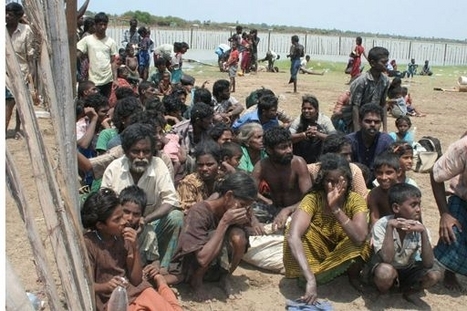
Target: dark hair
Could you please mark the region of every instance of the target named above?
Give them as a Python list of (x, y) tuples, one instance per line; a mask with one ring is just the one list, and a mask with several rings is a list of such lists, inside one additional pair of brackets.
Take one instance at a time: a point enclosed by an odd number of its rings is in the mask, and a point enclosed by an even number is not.
[(156, 88), (156, 85), (153, 83), (149, 81), (142, 81), (141, 83), (140, 81), (138, 88), (138, 92), (140, 95), (141, 97), (142, 92), (150, 88), (151, 87)]
[(216, 98), (225, 90), (230, 88), (230, 82), (227, 80), (223, 79), (219, 79), (214, 82), (213, 87), (212, 93), (215, 98)]
[(145, 124), (136, 123), (132, 124), (125, 128), (121, 134), (121, 143), (124, 153), (127, 153), (131, 148), (131, 147), (139, 141), (148, 138), (150, 139), (151, 147), (151, 151), (153, 155), (156, 147), (155, 133), (155, 129), (150, 127)]
[(320, 164), (320, 168), (315, 182), (312, 187), (312, 191), (325, 191), (325, 179), (327, 175), (330, 171), (336, 170), (340, 171), (347, 182), (346, 197), (352, 186), (352, 174), (349, 163), (344, 157), (338, 154), (334, 153), (328, 153), (322, 155), (319, 160)]
[[(311, 120), (304, 118), (302, 112), (300, 115), (300, 122), (298, 126), (297, 131), (298, 133), (303, 132), (305, 132), (310, 125), (316, 125), (316, 120)], [(315, 109), (319, 112), (319, 104), (318, 100), (315, 96), (311, 95), (306, 95), (302, 97), (302, 102), (301, 106), (303, 109), (304, 103), (308, 103)]]
[(396, 154), (399, 158), (403, 156), (405, 153), (409, 152), (413, 153), (413, 149), (412, 145), (404, 141), (399, 141), (391, 144), (388, 148), (388, 152)]
[(18, 3), (14, 2), (11, 2), (6, 5), (6, 11), (8, 11), (13, 12), (15, 16), (19, 18), (23, 16), (24, 14), (24, 10), (22, 5)]
[(81, 98), (85, 96), (84, 92), (91, 87), (95, 86), (95, 83), (89, 80), (80, 82), (79, 81), (78, 88), (77, 92), (78, 98)]
[(216, 123), (214, 126), (209, 129), (208, 134), (213, 140), (217, 142), (218, 139), (222, 136), (225, 131), (230, 131), (232, 134), (233, 136), (233, 130), (228, 126), (224, 123)]
[(362, 37), (358, 36), (357, 38), (356, 36), (356, 43), (358, 44), (362, 44)]
[(152, 98), (146, 101), (145, 106), (145, 110), (148, 111), (154, 111), (161, 114), (165, 114), (165, 107), (161, 100), (160, 101), (159, 97), (154, 97), (156, 98)]
[(410, 184), (404, 183), (398, 183), (391, 186), (388, 191), (388, 200), (391, 208), (393, 204), (403, 204), (407, 199), (415, 197), (417, 198), (421, 198), (421, 193), (420, 189)]
[(85, 103), (84, 99), (80, 99), (78, 98), (75, 103), (75, 112), (76, 118), (80, 118), (84, 116), (84, 107)]
[(99, 109), (103, 107), (108, 107), (109, 105), (109, 103), (108, 98), (103, 95), (98, 93), (99, 94), (94, 94), (90, 95), (84, 99), (85, 103), (85, 107), (92, 107), (94, 108), (97, 113)]
[(88, 17), (84, 19), (83, 26), (83, 32), (89, 32), (90, 29), (95, 26), (95, 22), (93, 18)]
[(352, 163), (355, 164), (361, 170), (363, 178), (364, 178), (365, 182), (367, 185), (371, 183), (372, 181), (372, 175), (371, 171), (367, 165), (357, 162)]
[(399, 172), (400, 168), (399, 156), (394, 153), (386, 151), (385, 151), (375, 157), (374, 162), (374, 169), (376, 172), (376, 169), (380, 168), (385, 165), (394, 169)]
[(263, 141), (265, 147), (268, 148), (268, 147), (272, 149), (276, 146), (284, 142), (291, 142), (291, 135), (288, 129), (276, 126), (269, 129), (264, 132)]
[(163, 104), (165, 109), (165, 113), (168, 114), (178, 112), (182, 112), (184, 104), (182, 102), (178, 96), (172, 96), (173, 92), (171, 95), (165, 96), (164, 97), (162, 101)]
[(212, 117), (214, 115), (214, 111), (212, 107), (204, 103), (200, 102), (196, 103), (192, 106), (190, 123), (193, 124), (197, 121), (201, 120), (208, 117)]
[(163, 58), (157, 58), (154, 62), (154, 66), (157, 67), (162, 65), (167, 66), (167, 61)]
[(389, 57), (389, 52), (385, 47), (375, 47), (371, 48), (368, 54), (368, 62), (373, 61), (377, 62), (381, 59), (385, 57)]
[(129, 117), (133, 114), (138, 112), (143, 111), (143, 108), (139, 101), (136, 97), (127, 97), (117, 101), (114, 110), (112, 121), (120, 134), (122, 132), (125, 126), (123, 122), (125, 118)]
[(298, 43), (299, 41), (299, 37), (296, 35), (294, 35), (291, 37), (291, 41), (294, 43)]
[(146, 27), (142, 26), (137, 30), (137, 31), (140, 36), (144, 36), (148, 31)]
[(160, 113), (155, 111), (141, 111), (131, 115), (128, 121), (128, 125), (137, 124), (143, 124), (147, 126), (148, 126), (155, 131), (156, 127), (159, 126), (163, 128), (164, 128), (166, 123), (165, 120), (164, 116)]
[(403, 116), (399, 116), (396, 120), (395, 122), (396, 128), (401, 122), (406, 121), (409, 127), (409, 129), (412, 125), (411, 118), (410, 120), (409, 116), (405, 115)]
[(226, 142), (221, 145), (221, 156), (223, 161), (226, 158), (224, 157), (230, 158), (238, 154), (242, 155), (242, 150), (240, 145), (238, 143), (234, 142)]
[(131, 185), (126, 187), (119, 193), (120, 204), (123, 205), (128, 202), (134, 203), (139, 206), (141, 210), (141, 214), (144, 214), (147, 202), (147, 196), (144, 190), (136, 185)]
[(211, 155), (219, 164), (222, 162), (221, 153), (221, 148), (218, 143), (210, 139), (204, 139), (196, 145), (194, 152), (194, 156), (196, 160), (197, 161), (200, 156), (207, 155)]
[(236, 26), (236, 31), (238, 32), (242, 32), (243, 31), (243, 27), (239, 25)]
[(95, 24), (97, 24), (101, 22), (103, 22), (107, 24), (108, 24), (109, 20), (108, 16), (103, 12), (99, 12), (101, 13), (97, 13), (94, 17)]
[(193, 97), (193, 103), (195, 103), (202, 102), (211, 106), (213, 105), (212, 97), (211, 93), (208, 89), (204, 88), (197, 88), (194, 90)]
[(108, 188), (101, 188), (99, 191), (91, 193), (85, 200), (81, 209), (81, 221), (84, 228), (86, 229), (97, 230), (96, 225), (98, 222), (105, 223), (120, 204), (119, 200), (116, 193), (112, 189)]
[(229, 174), (222, 180), (217, 183), (216, 189), (220, 196), (225, 195), (229, 190), (233, 192), (233, 196), (237, 198), (248, 200), (256, 200), (258, 192), (256, 184), (251, 176), (244, 172), (234, 172), (236, 173)]
[(347, 145), (351, 145), (351, 143), (349, 139), (343, 133), (339, 132), (335, 133), (333, 133), (328, 135), (323, 141), (322, 146), (322, 154), (333, 153), (339, 153), (341, 152), (343, 147)]
[(381, 120), (383, 120), (384, 112), (383, 108), (380, 105), (372, 103), (367, 103), (369, 104), (365, 104), (359, 108), (359, 120), (362, 121), (366, 114), (367, 115), (369, 113), (374, 113), (379, 115)]
[(265, 95), (260, 98), (258, 103), (257, 106), (258, 111), (258, 115), (262, 115), (263, 111), (265, 110), (269, 110), (273, 108), (277, 108), (278, 106), (278, 101), (277, 97), (269, 95)]
[(132, 88), (128, 87), (118, 87), (115, 91), (115, 95), (118, 101), (119, 100), (129, 97), (132, 97), (138, 100), (135, 93)]
[(184, 86), (189, 85), (194, 86), (195, 82), (195, 78), (193, 76), (185, 74), (183, 74), (180, 80), (180, 83)]

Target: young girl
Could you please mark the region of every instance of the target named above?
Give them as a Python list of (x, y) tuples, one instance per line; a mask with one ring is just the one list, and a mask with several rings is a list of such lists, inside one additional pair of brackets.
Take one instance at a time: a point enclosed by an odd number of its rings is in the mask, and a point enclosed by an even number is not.
[(84, 234), (84, 238), (90, 262), (96, 299), (96, 307), (98, 311), (106, 310), (108, 301), (113, 290), (118, 286), (125, 286), (128, 294), (129, 311), (144, 310), (150, 311), (161, 310), (182, 310), (175, 296), (161, 275), (155, 272), (147, 277), (156, 280), (157, 293), (147, 281), (143, 280), (143, 272), (138, 248), (137, 233), (133, 228), (126, 226), (126, 222), (123, 217), (123, 209), (115, 192), (107, 188), (102, 188), (98, 192), (90, 194), (82, 206), (81, 215), (83, 227), (90, 230)]
[(141, 27), (137, 30), (142, 39), (140, 43), (140, 48), (138, 60), (139, 60), (138, 66), (138, 70), (140, 77), (144, 82), (148, 79), (149, 65), (149, 48), (151, 44), (150, 33), (146, 27)]
[(139, 78), (138, 69), (138, 59), (136, 55), (135, 54), (135, 50), (133, 44), (128, 43), (126, 47), (125, 54), (126, 52), (125, 60), (125, 64), (128, 69), (129, 69), (130, 73), (130, 77), (134, 79), (138, 79)]
[(396, 143), (397, 142), (403, 141), (408, 143), (413, 146), (414, 137), (414, 133), (410, 129), (412, 125), (410, 118), (408, 116), (404, 115), (405, 116), (400, 116), (396, 119), (395, 124), (395, 125), (398, 130), (398, 132), (390, 132), (389, 134), (393, 139)]
[(171, 78), (170, 72), (165, 72), (162, 74), (162, 78), (158, 85), (158, 93), (164, 96), (169, 95), (172, 93), (173, 88), (170, 80)]

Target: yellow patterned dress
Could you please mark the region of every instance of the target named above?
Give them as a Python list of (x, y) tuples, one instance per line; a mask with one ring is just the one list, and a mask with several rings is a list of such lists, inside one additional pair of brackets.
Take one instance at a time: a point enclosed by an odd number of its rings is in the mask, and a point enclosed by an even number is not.
[[(299, 209), (310, 215), (311, 219), (308, 229), (302, 237), (302, 243), (307, 260), (311, 270), (315, 275), (317, 282), (321, 284), (328, 282), (346, 271), (351, 264), (360, 257), (365, 261), (370, 257), (370, 249), (368, 241), (361, 246), (354, 245), (337, 220), (334, 215), (323, 214), (322, 210), (326, 203), (325, 192), (312, 192), (304, 197), (300, 204)], [(362, 212), (368, 214), (368, 209), (365, 201), (362, 196), (354, 192), (350, 192), (344, 205), (341, 209), (351, 220), (355, 214)], [(284, 246), (284, 255), (283, 259), (285, 268), (285, 276), (288, 278), (294, 278), (301, 277), (303, 274), (290, 249), (287, 239), (285, 239)], [(287, 226), (285, 236), (287, 237), (291, 225)]]

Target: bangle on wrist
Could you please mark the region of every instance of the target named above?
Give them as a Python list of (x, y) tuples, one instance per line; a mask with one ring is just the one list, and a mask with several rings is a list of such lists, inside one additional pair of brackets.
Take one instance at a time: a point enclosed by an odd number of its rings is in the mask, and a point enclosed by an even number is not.
[(347, 224), (351, 221), (349, 217), (342, 225), (343, 226), (347, 225)]
[(332, 214), (335, 215), (337, 215), (340, 211), (341, 213), (341, 209), (339, 208), (332, 210)]

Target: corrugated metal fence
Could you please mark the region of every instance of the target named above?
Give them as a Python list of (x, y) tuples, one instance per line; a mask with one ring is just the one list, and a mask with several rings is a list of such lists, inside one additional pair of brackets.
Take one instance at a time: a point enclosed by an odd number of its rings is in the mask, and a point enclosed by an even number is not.
[[(390, 59), (394, 59), (401, 64), (407, 63), (411, 58), (415, 58), (418, 63), (423, 63), (424, 60), (430, 60), (431, 65), (444, 65), (448, 66), (467, 65), (467, 43), (438, 42), (370, 37), (371, 38), (363, 38), (363, 45), (368, 53), (370, 47), (382, 46), (390, 50)], [(228, 43), (227, 39), (231, 36), (233, 30), (220, 30), (216, 31), (200, 29), (198, 26), (187, 29), (171, 29), (161, 28), (151, 29), (151, 37), (156, 46), (166, 43), (181, 42), (187, 42), (191, 49), (206, 51), (210, 58), (202, 60), (214, 60), (216, 56), (213, 52), (220, 43)], [(306, 54), (310, 54), (315, 59), (346, 61), (350, 52), (354, 46), (355, 38), (351, 37), (325, 35), (305, 34), (297, 34), (305, 48)], [(257, 34), (261, 40), (259, 46), (259, 58), (266, 54), (268, 48), (279, 54), (288, 54), (290, 46), (290, 39), (293, 34), (283, 33), (275, 33), (271, 31)], [(122, 44), (124, 31), (129, 28), (125, 26), (108, 27), (107, 34), (115, 40), (120, 47)]]

